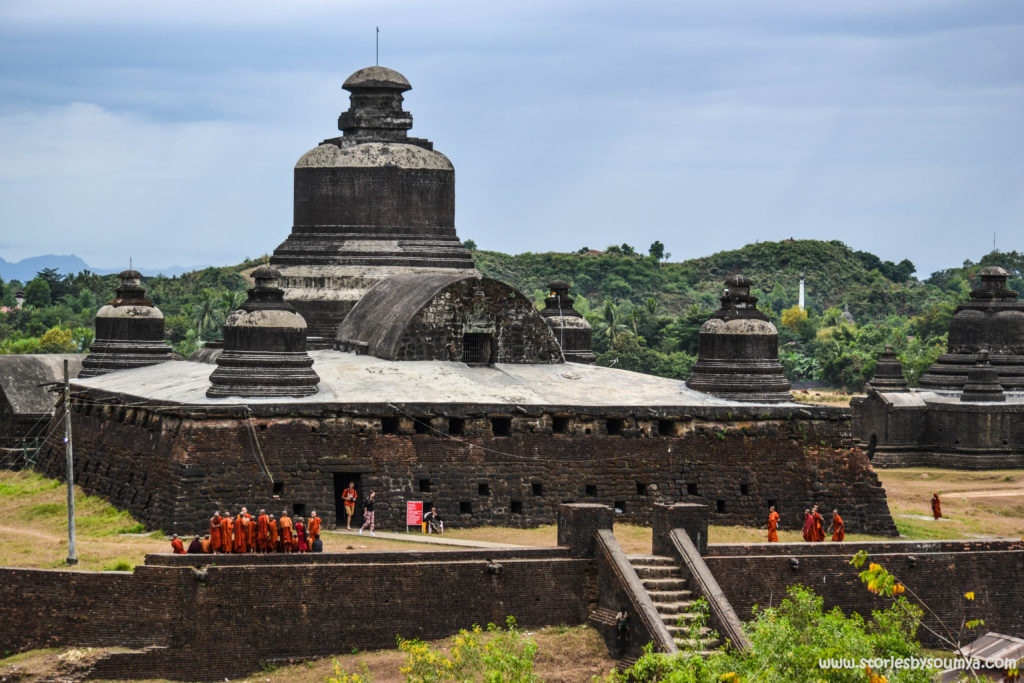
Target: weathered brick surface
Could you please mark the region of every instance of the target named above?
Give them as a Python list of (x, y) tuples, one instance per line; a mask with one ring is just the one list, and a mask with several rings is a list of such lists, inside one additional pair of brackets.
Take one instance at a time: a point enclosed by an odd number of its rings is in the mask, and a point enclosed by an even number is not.
[[(731, 413), (656, 419), (623, 411), (598, 415), (571, 414), (555, 423), (556, 411), (538, 413), (454, 412), (443, 416), (430, 407), (409, 406), (397, 414), (371, 406), (335, 409), (325, 406), (306, 407), (308, 414), (271, 414), (249, 419), (200, 413), (84, 403), (75, 411), (76, 483), (127, 510), (149, 526), (185, 535), (202, 531), (215, 508), (317, 511), (327, 524), (335, 523), (336, 489), (358, 475), (362, 496), (377, 490), (377, 527), (402, 529), (407, 499), (434, 503), (449, 526), (495, 525), (529, 526), (556, 522), (558, 505), (565, 502), (605, 503), (621, 510), (620, 520), (648, 524), (653, 503), (693, 502), (708, 505), (711, 524), (762, 525), (770, 503), (781, 511), (783, 528), (800, 528), (802, 510), (816, 501), (825, 509), (840, 508), (849, 532), (896, 533), (881, 486), (862, 452), (849, 446), (849, 412), (775, 409), (762, 419), (743, 419)], [(66, 461), (59, 443), (41, 453), (38, 468), (60, 479)], [(278, 493), (263, 468), (264, 462), (277, 485)]]
[[(591, 563), (556, 552), (543, 557), (519, 556), (515, 553), (449, 552), (445, 559), (425, 560), (400, 553), (367, 553), (338, 564), (279, 564), (276, 557), (250, 557), (248, 566), (212, 565), (199, 567), (146, 565), (129, 574), (0, 569), (0, 645), (14, 651), (44, 646), (55, 647), (117, 645), (140, 648), (155, 645), (163, 648), (102, 663), (102, 674), (123, 677), (158, 676), (189, 680), (210, 680), (243, 675), (267, 661), (323, 656), (360, 649), (393, 647), (396, 635), (429, 639), (444, 637), (472, 624), (501, 623), (512, 614), (524, 628), (583, 623), (594, 598), (587, 595)], [(489, 571), (487, 557), (500, 564), (500, 572)], [(161, 563), (159, 555), (148, 560)]]
[[(783, 544), (732, 546), (711, 546), (705, 560), (741, 619), (749, 620), (753, 605), (776, 605), (784, 598), (787, 587), (796, 584), (807, 585), (823, 597), (826, 610), (836, 606), (868, 616), (871, 610), (885, 608), (892, 601), (870, 593), (858, 577), (859, 570), (848, 564), (854, 553), (862, 549), (868, 552), (870, 561), (878, 563), (893, 573), (926, 603), (935, 614), (926, 614), (925, 624), (937, 630), (938, 618), (956, 633), (964, 618), (984, 618), (986, 630), (1012, 634), (1024, 633), (1024, 592), (1021, 581), (1024, 576), (1024, 542), (965, 541), (907, 543)], [(936, 647), (940, 643), (923, 627), (917, 635), (926, 646)], [(977, 598), (972, 602), (965, 601), (963, 594), (972, 590)], [(800, 563), (795, 570), (791, 565), (791, 557)]]

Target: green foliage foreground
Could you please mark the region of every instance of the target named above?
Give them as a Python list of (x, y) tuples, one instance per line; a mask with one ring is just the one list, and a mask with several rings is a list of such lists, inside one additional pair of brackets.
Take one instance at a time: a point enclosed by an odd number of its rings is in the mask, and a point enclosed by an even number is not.
[[(502, 683), (539, 683), (540, 679), (533, 671), (533, 664), (537, 649), (537, 642), (521, 633), (514, 617), (508, 616), (505, 630), (491, 623), (485, 631), (479, 626), (460, 630), (448, 652), (433, 649), (423, 640), (398, 638), (398, 648), (406, 654), (406, 664), (400, 670), (408, 682), (429, 683), (443, 681)], [(365, 666), (358, 673), (345, 673), (335, 659), (335, 675), (327, 679), (329, 683), (366, 683), (374, 679)]]
[(613, 674), (606, 680), (610, 683), (700, 683), (714, 681), (756, 681), (768, 683), (793, 683), (826, 681), (863, 683), (868, 680), (911, 683), (931, 681), (935, 672), (926, 670), (890, 670), (876, 668), (871, 674), (863, 668), (821, 668), (818, 661), (830, 658), (858, 662), (862, 659), (923, 657), (923, 651), (915, 636), (923, 611), (902, 597), (897, 597), (887, 609), (874, 611), (868, 620), (855, 613), (847, 616), (837, 607), (827, 612), (823, 611), (823, 599), (807, 587), (797, 585), (790, 588), (787, 596), (778, 607), (755, 608), (755, 618), (744, 626), (752, 645), (749, 651), (741, 653), (731, 650), (703, 658), (690, 649), (674, 655), (647, 653), (630, 669), (621, 674)]

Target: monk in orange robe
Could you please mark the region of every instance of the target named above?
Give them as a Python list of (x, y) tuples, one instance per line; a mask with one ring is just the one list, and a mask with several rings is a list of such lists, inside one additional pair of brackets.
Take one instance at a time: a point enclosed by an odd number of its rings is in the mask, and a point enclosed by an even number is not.
[(201, 540), (202, 552), (205, 554), (209, 554), (213, 552), (212, 547), (212, 543), (210, 537), (206, 536)]
[(243, 554), (247, 552), (248, 546), (248, 520), (244, 512), (240, 512), (235, 520), (234, 533), (234, 552)]
[(309, 539), (313, 539), (320, 534), (321, 520), (317, 515), (316, 511), (313, 510), (307, 524), (307, 533)]
[(264, 509), (260, 509), (256, 524), (256, 546), (257, 552), (262, 553), (268, 552), (269, 540), (269, 518)]
[(812, 510), (812, 516), (814, 520), (814, 542), (823, 542), (825, 538), (825, 532), (822, 515), (818, 511), (818, 507), (816, 504)]
[(257, 527), (256, 520), (251, 515), (247, 517), (247, 523), (246, 527), (247, 531), (247, 552), (255, 552), (256, 548), (256, 535)]
[(779, 542), (777, 531), (778, 525), (780, 518), (779, 514), (776, 511), (774, 506), (770, 506), (770, 511), (767, 524), (768, 534), (768, 542)]
[(845, 539), (844, 523), (837, 510), (833, 510), (833, 516), (830, 530), (832, 533), (832, 542), (841, 542)]
[(934, 519), (938, 520), (942, 517), (941, 504), (939, 494), (935, 491), (931, 500), (931, 506), (933, 514)]
[(278, 550), (279, 537), (277, 520), (273, 514), (269, 515), (268, 532), (269, 536), (268, 541), (268, 552), (277, 552)]
[(232, 519), (228, 513), (221, 518), (222, 551), (226, 553), (231, 553), (233, 546), (233, 534), (232, 536), (233, 526)]
[(216, 511), (210, 520), (210, 534), (211, 548), (214, 553), (222, 551), (221, 524), (221, 519), (219, 511)]
[(177, 534), (174, 534), (171, 541), (172, 549), (174, 554), (186, 554), (182, 541), (179, 538)]
[(287, 553), (292, 552), (293, 536), (294, 538), (292, 520), (288, 516), (286, 511), (282, 511), (282, 514), (279, 520), (279, 528), (281, 539), (282, 551)]
[(814, 542), (815, 535), (814, 532), (814, 520), (812, 515), (810, 509), (805, 509), (804, 514), (804, 522), (802, 532), (803, 537), (806, 542)]

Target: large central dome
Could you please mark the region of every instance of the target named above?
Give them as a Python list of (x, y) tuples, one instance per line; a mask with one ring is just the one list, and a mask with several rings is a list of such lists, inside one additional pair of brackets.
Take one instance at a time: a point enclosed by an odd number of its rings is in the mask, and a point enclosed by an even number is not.
[(473, 271), (474, 263), (455, 232), (455, 177), (453, 164), (427, 140), (408, 136), (413, 116), (402, 109), (403, 93), (412, 88), (406, 78), (394, 70), (376, 66), (358, 70), (342, 86), (351, 93), (350, 108), (338, 117), (339, 137), (328, 139), (301, 157), (294, 170), (294, 222), (290, 236), (275, 250), (270, 263), (280, 271), (286, 299), (305, 317), (311, 336), (332, 339), (339, 324), (361, 295), (381, 278), (404, 272)]

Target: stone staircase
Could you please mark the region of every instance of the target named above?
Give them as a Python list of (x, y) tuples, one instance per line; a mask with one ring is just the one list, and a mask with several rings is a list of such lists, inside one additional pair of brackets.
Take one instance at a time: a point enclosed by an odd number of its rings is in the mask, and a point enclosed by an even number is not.
[(673, 558), (653, 555), (630, 555), (628, 559), (648, 593), (658, 612), (680, 650), (696, 650), (701, 656), (707, 656), (723, 646), (723, 641), (714, 634), (712, 629), (705, 625), (700, 628), (696, 639), (689, 638), (690, 624), (700, 615), (694, 609), (694, 604), (698, 596), (690, 589), (688, 580), (682, 577), (679, 567)]

